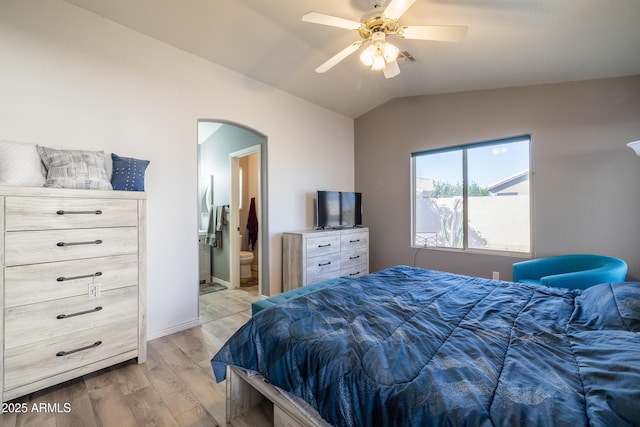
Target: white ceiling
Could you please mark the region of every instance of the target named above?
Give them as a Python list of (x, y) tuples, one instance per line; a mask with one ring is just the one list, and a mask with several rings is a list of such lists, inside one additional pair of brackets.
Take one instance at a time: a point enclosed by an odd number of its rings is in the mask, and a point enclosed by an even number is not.
[(380, 72), (369, 71), (359, 61), (357, 52), (324, 74), (315, 73), (315, 68), (348, 45), (360, 39), (355, 31), (302, 22), (301, 17), (305, 12), (314, 11), (358, 21), (371, 6), (371, 0), (64, 0), (171, 45), (342, 114), (355, 118), (391, 99), (398, 97), (548, 83), (640, 74), (640, 0), (418, 0), (400, 19), (400, 25), (468, 25), (467, 39), (459, 43), (395, 40), (397, 46), (413, 55), (415, 62), (400, 65), (401, 75), (386, 80)]

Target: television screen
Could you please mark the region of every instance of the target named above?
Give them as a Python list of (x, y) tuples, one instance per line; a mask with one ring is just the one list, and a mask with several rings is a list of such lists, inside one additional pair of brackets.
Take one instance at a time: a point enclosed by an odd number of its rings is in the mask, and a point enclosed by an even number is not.
[(316, 200), (317, 206), (317, 228), (328, 228), (351, 227), (362, 224), (361, 205), (361, 193), (349, 192), (325, 191), (318, 191)]
[(317, 217), (318, 227), (321, 228), (337, 227), (341, 225), (340, 215), (341, 217), (340, 200), (340, 192), (334, 191), (317, 191)]
[(353, 226), (362, 224), (361, 209), (361, 193), (349, 192), (340, 192), (341, 200), (341, 226)]

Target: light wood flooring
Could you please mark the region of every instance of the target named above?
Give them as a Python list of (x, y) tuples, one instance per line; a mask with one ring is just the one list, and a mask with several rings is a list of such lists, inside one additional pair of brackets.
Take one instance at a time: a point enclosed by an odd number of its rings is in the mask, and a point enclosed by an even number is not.
[[(206, 426), (225, 426), (225, 382), (216, 385), (210, 364), (210, 359), (230, 336), (250, 318), (250, 303), (258, 299), (256, 287), (233, 290), (224, 290), (200, 296), (200, 312), (201, 326), (149, 341), (147, 362), (139, 365), (134, 361), (126, 362), (14, 400), (8, 403), (26, 403), (27, 412), (23, 413), (0, 413), (0, 427), (32, 426), (49, 427)], [(3, 410), (10, 410), (10, 404), (4, 403)]]

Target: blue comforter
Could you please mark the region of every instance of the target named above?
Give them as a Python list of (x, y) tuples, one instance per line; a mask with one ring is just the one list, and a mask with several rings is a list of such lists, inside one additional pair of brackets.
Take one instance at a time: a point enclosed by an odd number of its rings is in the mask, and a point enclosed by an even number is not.
[(640, 425), (640, 283), (601, 284), (582, 291), (488, 280), (402, 266), (398, 266), (344, 282), (309, 295), (296, 298), (260, 312), (241, 328), (211, 360), (217, 381), (223, 381), (227, 364), (258, 372), (270, 382), (298, 396), (315, 408), (325, 420), (335, 426), (524, 425), (611, 426)]

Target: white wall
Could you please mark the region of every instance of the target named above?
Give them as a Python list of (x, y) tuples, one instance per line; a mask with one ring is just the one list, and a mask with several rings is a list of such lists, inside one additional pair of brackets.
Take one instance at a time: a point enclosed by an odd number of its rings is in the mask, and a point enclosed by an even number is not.
[(307, 228), (312, 226), (307, 197), (319, 188), (354, 188), (353, 120), (347, 118), (198, 58), (59, 0), (1, 0), (0, 10), (0, 139), (34, 142), (52, 147), (92, 149), (151, 160), (146, 177), (148, 220), (148, 330), (150, 339), (197, 324), (198, 243), (197, 234), (197, 119), (219, 119), (239, 123), (263, 133), (268, 139), (268, 168), (270, 279), (272, 290), (279, 293), (281, 284), (281, 233), (286, 230)]

